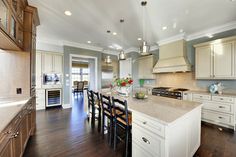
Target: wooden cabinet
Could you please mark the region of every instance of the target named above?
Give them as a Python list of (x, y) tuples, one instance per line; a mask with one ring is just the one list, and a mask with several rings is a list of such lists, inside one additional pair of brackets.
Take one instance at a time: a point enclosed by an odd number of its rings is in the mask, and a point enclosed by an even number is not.
[(63, 56), (61, 55), (56, 54), (52, 53), (42, 53), (42, 73), (56, 73), (60, 74), (63, 73)]
[(0, 143), (1, 141), (0, 148), (0, 156), (3, 157), (19, 157), (23, 156), (24, 151), (26, 147), (29, 137), (34, 134), (35, 126), (36, 122), (35, 124), (36, 119), (35, 118), (36, 114), (35, 109), (35, 97), (33, 97), (22, 109), (12, 120), (8, 126), (0, 134)]
[(138, 73), (139, 79), (155, 79), (155, 75), (153, 73), (154, 60), (154, 56), (152, 55), (148, 56), (142, 57), (138, 59)]
[(196, 51), (196, 79), (236, 79), (236, 72), (235, 65), (236, 61), (235, 57), (236, 55), (235, 45), (236, 37), (229, 37), (231, 38), (227, 38), (210, 42), (201, 44), (195, 45)]
[(0, 44), (0, 48), (8, 50), (17, 50), (15, 51), (23, 50), (23, 44), (24, 40), (23, 38), (24, 30), (23, 23), (25, 19), (24, 18), (24, 12), (26, 5), (27, 4), (25, 0), (0, 0), (0, 38), (2, 42)]

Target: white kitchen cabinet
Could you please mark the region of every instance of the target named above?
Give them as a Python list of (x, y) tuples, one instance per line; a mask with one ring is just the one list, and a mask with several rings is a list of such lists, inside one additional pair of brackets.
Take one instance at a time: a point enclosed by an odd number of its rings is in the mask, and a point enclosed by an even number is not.
[(36, 55), (36, 87), (37, 89), (42, 87), (42, 80), (43, 82), (42, 77), (42, 54), (37, 52)]
[(155, 79), (155, 75), (153, 73), (154, 60), (154, 56), (152, 55), (149, 56), (141, 57), (138, 59), (138, 73), (139, 79)]
[(233, 129), (235, 130), (235, 120), (236, 116), (235, 105), (236, 101), (234, 97), (227, 96), (221, 95), (213, 95), (206, 93), (192, 93), (193, 102), (194, 101), (203, 103), (202, 112), (202, 121), (203, 121), (221, 126)]
[(222, 39), (200, 44), (194, 46), (196, 49), (195, 53), (196, 65), (196, 79), (236, 79), (236, 70), (235, 66), (236, 60), (235, 56), (236, 54), (235, 46), (236, 42), (236, 36)]
[(42, 53), (42, 72), (45, 73), (62, 73), (63, 71), (63, 56), (61, 55), (56, 54), (52, 53)]
[(146, 115), (142, 114), (138, 112), (132, 111), (132, 155), (135, 157), (144, 157), (142, 156), (149, 157), (190, 157), (194, 155), (200, 145), (201, 120), (201, 107), (198, 107), (185, 116), (177, 120), (172, 123), (167, 125), (162, 123), (161, 122)]
[(196, 78), (202, 79), (206, 78), (210, 78), (213, 74), (213, 70), (212, 61), (213, 58), (212, 53), (212, 46), (205, 46), (197, 48), (196, 49)]
[(233, 42), (226, 42), (228, 43), (224, 43), (216, 44), (214, 46), (214, 77), (217, 78), (229, 78), (234, 77), (234, 55), (233, 46)]
[(38, 110), (42, 110), (46, 108), (45, 105), (45, 99), (46, 101), (45, 96), (45, 89), (37, 89), (36, 92), (36, 109)]

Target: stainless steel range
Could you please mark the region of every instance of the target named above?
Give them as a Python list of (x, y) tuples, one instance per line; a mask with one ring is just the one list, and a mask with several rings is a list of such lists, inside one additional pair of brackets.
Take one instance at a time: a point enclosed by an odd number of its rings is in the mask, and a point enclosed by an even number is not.
[(155, 87), (157, 88), (153, 88), (152, 91), (152, 95), (160, 96), (165, 97), (177, 99), (182, 100), (183, 98), (183, 92), (188, 90), (189, 89), (179, 88), (163, 87)]

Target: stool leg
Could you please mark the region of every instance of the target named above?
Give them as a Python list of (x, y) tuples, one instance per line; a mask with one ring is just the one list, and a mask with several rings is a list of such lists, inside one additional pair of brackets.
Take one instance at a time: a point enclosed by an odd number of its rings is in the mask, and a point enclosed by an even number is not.
[(127, 125), (125, 132), (126, 132), (126, 136), (125, 139), (126, 137), (125, 142), (125, 157), (128, 157), (128, 153), (129, 139), (129, 130)]
[(114, 150), (116, 150), (117, 138), (117, 126), (116, 121), (115, 119), (114, 126)]
[(113, 119), (110, 115), (110, 119), (109, 132), (109, 143), (110, 147), (112, 144), (111, 139), (112, 141), (112, 131), (113, 123)]
[(105, 123), (104, 125), (105, 121), (105, 117), (103, 113), (102, 116), (102, 135), (104, 139), (104, 127)]

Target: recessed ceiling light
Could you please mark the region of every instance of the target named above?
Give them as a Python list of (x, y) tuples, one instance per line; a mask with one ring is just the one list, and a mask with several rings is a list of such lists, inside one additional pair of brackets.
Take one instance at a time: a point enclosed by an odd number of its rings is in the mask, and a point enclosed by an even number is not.
[(65, 11), (64, 14), (68, 16), (71, 16), (73, 14), (69, 11)]
[(136, 39), (139, 41), (140, 41), (143, 39), (141, 38)]
[(117, 33), (115, 32), (113, 32), (113, 35), (117, 35)]
[(213, 38), (213, 36), (214, 35), (210, 34), (205, 35), (209, 38)]
[(183, 31), (183, 29), (180, 29), (179, 32), (182, 33)]
[(87, 41), (88, 45), (89, 44), (93, 43), (91, 41)]
[(166, 30), (167, 28), (167, 26), (163, 26), (162, 29), (162, 30)]
[(231, 0), (229, 1), (234, 2), (236, 0)]

